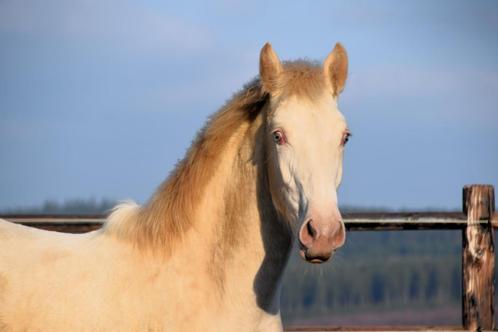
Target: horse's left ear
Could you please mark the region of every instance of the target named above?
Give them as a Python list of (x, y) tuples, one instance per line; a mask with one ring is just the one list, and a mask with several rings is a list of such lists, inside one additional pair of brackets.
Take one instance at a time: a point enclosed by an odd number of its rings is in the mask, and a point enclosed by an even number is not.
[(332, 90), (333, 95), (337, 97), (343, 90), (346, 82), (348, 70), (348, 59), (346, 51), (344, 47), (339, 43), (337, 43), (334, 48), (332, 52), (329, 54), (324, 62), (323, 68), (325, 77), (327, 82), (330, 86)]

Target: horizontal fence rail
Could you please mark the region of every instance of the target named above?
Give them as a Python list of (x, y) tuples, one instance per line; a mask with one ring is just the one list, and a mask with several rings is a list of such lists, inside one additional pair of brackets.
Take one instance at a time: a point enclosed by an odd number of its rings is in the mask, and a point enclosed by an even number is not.
[[(495, 211), (494, 188), (488, 185), (473, 185), (463, 187), (463, 212), (415, 212), (393, 213), (343, 213), (343, 220), (348, 231), (391, 231), (414, 230), (461, 230), (462, 237), (462, 326), (380, 326), (358, 327), (304, 326), (298, 327), (288, 327), (285, 331), (387, 331), (393, 331), (490, 330), (495, 329), (494, 316), (494, 275), (495, 259), (493, 230), (498, 228), (498, 215)], [(1, 218), (15, 223), (47, 230), (75, 233), (81, 233), (99, 229), (106, 221), (106, 215), (10, 215), (0, 216)]]
[[(343, 220), (348, 231), (378, 231), (401, 230), (440, 230), (463, 229), (467, 227), (468, 223), (466, 214), (455, 212), (417, 212), (395, 213), (386, 213), (349, 213), (343, 214)], [(106, 215), (22, 215), (11, 214), (7, 215), (0, 215), (0, 218), (15, 223), (22, 224), (28, 226), (51, 230), (66, 231), (74, 233), (79, 233), (100, 228), (106, 222)], [(494, 213), (491, 221), (493, 228), (498, 228), (498, 214)], [(490, 221), (486, 220), (477, 220), (473, 224), (487, 225)]]

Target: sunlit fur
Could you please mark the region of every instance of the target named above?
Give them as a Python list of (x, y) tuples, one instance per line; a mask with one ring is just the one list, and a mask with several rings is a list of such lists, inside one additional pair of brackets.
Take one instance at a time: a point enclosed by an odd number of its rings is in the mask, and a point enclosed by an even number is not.
[(101, 230), (78, 235), (44, 231), (0, 221), (0, 331), (282, 331), (279, 309), (280, 280), (286, 264), (299, 218), (297, 211), (302, 207), (293, 203), (297, 196), (317, 192), (288, 184), (289, 177), (303, 177), (301, 184), (316, 183), (303, 178), (316, 176), (304, 169), (292, 168), (290, 159), (298, 165), (299, 153), (290, 157), (282, 156), (271, 139), (271, 128), (278, 123), (295, 128), (295, 133), (289, 128), (289, 139), (310, 142), (299, 134), (313, 136), (313, 127), (305, 134), (300, 126), (318, 122), (305, 119), (322, 117), (321, 123), (331, 131), (325, 143), (336, 149), (319, 171), (332, 167), (335, 178), (340, 178), (339, 172), (343, 148), (335, 145), (346, 125), (336, 109), (336, 94), (320, 66), (300, 61), (283, 64), (274, 85), (264, 78), (252, 81), (211, 118), (195, 140), (185, 157), (147, 203), (141, 206), (128, 202), (116, 207)]
[(261, 90), (259, 81), (255, 80), (249, 84), (212, 117), (200, 132), (182, 161), (180, 161), (168, 178), (158, 189), (149, 202), (139, 210), (135, 219), (130, 222), (111, 222), (106, 225), (107, 232), (122, 238), (128, 238), (142, 248), (149, 249), (159, 248), (162, 254), (167, 254), (172, 250), (172, 246), (182, 238), (195, 222), (195, 211), (200, 207), (199, 203), (206, 194), (206, 187), (219, 167), (228, 144), (234, 144), (238, 134), (242, 136), (256, 116), (260, 113), (268, 98)]

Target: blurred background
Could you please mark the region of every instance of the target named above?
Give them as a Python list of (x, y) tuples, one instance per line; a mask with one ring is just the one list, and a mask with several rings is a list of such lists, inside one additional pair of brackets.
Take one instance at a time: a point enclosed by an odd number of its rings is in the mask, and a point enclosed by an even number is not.
[[(343, 210), (461, 210), (461, 187), (468, 183), (498, 184), (498, 4), (494, 1), (288, 1), (178, 1), (54, 0), (0, 0), (0, 212), (97, 213), (106, 210), (119, 200), (132, 199), (143, 203), (172, 169), (206, 119), (258, 72), (259, 50), (269, 40), (281, 59), (307, 58), (322, 61), (339, 40), (349, 52), (350, 76), (338, 104), (354, 134), (346, 150), (343, 184), (338, 195)], [(351, 233), (346, 247), (332, 264), (312, 268), (292, 258), (284, 286), (283, 315), (285, 323), (325, 321), (340, 324), (425, 322), (451, 324), (460, 322), (460, 232), (443, 231), (413, 232)]]

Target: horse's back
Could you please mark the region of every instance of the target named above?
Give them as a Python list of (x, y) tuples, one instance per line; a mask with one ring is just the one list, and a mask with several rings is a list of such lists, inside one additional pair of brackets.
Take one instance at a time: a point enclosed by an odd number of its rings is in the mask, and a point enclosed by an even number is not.
[(62, 239), (67, 239), (74, 238), (76, 234), (63, 233), (54, 231), (50, 231), (36, 228), (14, 223), (0, 218), (0, 241), (30, 241), (38, 239), (42, 240), (50, 238), (51, 239), (57, 238)]
[(41, 230), (13, 223), (3, 219), (0, 219), (0, 239), (3, 241), (7, 241), (12, 240), (16, 237), (21, 236), (30, 237), (39, 232), (44, 232)]
[(49, 322), (51, 317), (64, 311), (64, 298), (70, 302), (70, 296), (79, 296), (71, 287), (77, 287), (75, 281), (88, 272), (88, 257), (89, 253), (85, 253), (85, 248), (92, 248), (84, 244), (91, 242), (94, 232), (80, 235), (47, 231), (16, 224), (0, 219), (0, 331), (35, 330), (43, 330), (38, 322)]
[(34, 273), (38, 267), (42, 267), (46, 270), (49, 270), (52, 264), (66, 260), (76, 254), (81, 243), (93, 235), (90, 233), (80, 235), (63, 233), (38, 229), (13, 223), (0, 219), (0, 276), (16, 275), (16, 279), (22, 279), (28, 277), (36, 280), (38, 276)]
[(70, 242), (77, 243), (79, 238), (88, 237), (88, 235), (77, 235), (44, 230), (17, 224), (0, 219), (0, 273), (5, 266), (7, 261), (13, 260), (19, 264), (23, 264), (23, 254), (32, 259), (36, 259), (38, 254), (45, 250), (57, 250), (68, 245)]
[[(82, 234), (68, 234), (41, 230), (10, 223), (2, 220), (0, 224), (0, 331), (112, 331), (163, 330), (161, 322), (165, 314), (159, 305), (165, 297), (165, 293), (161, 293), (151, 281), (161, 267), (155, 265), (151, 268), (144, 256), (137, 253), (134, 247), (107, 234), (103, 230)], [(127, 319), (122, 319), (125, 312)]]

